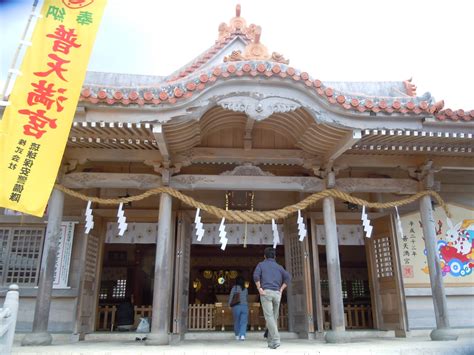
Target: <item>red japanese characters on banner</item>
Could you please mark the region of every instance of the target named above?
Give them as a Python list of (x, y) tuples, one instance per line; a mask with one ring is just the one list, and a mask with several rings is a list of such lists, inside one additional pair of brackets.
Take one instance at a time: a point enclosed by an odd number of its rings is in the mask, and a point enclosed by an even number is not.
[(6, 109), (0, 125), (0, 206), (38, 216), (42, 216), (56, 178), (77, 104), (89, 57), (106, 1), (54, 0), (45, 0), (40, 17), (33, 33), (32, 46), (27, 49), (21, 68), (22, 76), (18, 77), (9, 99), (10, 104)]
[[(28, 115), (29, 119), (28, 124), (24, 125), (24, 134), (39, 139), (47, 132), (48, 128), (54, 129), (57, 128), (56, 118), (46, 116), (60, 112), (64, 109), (63, 102), (69, 99), (64, 95), (68, 89), (59, 86), (55, 91), (55, 82), (50, 82), (46, 80), (39, 80), (37, 83), (31, 82), (32, 91), (28, 92), (26, 104), (31, 107), (38, 105), (42, 105), (47, 110), (41, 109), (37, 109), (33, 111), (29, 109), (22, 109), (17, 112), (23, 115)], [(52, 53), (48, 53), (48, 58), (53, 60), (47, 62), (48, 70), (41, 72), (33, 72), (35, 76), (51, 80), (51, 76), (66, 82), (65, 73), (68, 71), (67, 66), (71, 61), (66, 59), (72, 49), (82, 47), (77, 42), (78, 36), (73, 28), (67, 29), (63, 25), (59, 25), (53, 33), (46, 34), (46, 37), (54, 39), (52, 47)], [(61, 57), (56, 53), (62, 53)]]

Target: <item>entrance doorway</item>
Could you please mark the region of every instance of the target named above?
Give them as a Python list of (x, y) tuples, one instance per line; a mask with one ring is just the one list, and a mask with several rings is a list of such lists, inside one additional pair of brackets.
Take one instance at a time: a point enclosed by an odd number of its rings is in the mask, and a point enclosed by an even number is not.
[[(243, 277), (248, 288), (249, 318), (249, 330), (262, 330), (266, 327), (259, 299), (258, 292), (253, 281), (253, 272), (257, 264), (263, 260), (264, 249), (269, 245), (249, 245), (245, 247), (241, 245), (228, 245), (225, 251), (220, 250), (218, 245), (200, 245), (192, 244), (191, 249), (191, 262), (189, 288), (188, 325), (188, 331), (218, 330), (223, 331), (229, 331), (233, 329), (232, 311), (228, 304), (228, 299), (231, 289), (235, 284), (235, 279), (239, 276)], [(279, 326), (281, 330), (288, 330), (288, 312), (286, 292), (282, 296), (280, 309)], [(285, 265), (284, 247), (280, 244), (277, 248), (277, 263)]]
[[(341, 271), (342, 291), (346, 329), (373, 329), (372, 304), (369, 283), (369, 273), (365, 248), (363, 245), (339, 245), (339, 251), (340, 265)], [(319, 247), (319, 253), (321, 280), (321, 298), (323, 309), (323, 318), (324, 330), (329, 330), (331, 326), (330, 308), (329, 287), (326, 265), (326, 255), (324, 247)]]
[(153, 296), (153, 287), (156, 244), (116, 244), (105, 244), (104, 249), (104, 254), (99, 293), (99, 300), (98, 313), (96, 319), (96, 330), (107, 331), (112, 331), (116, 328), (115, 315), (117, 306), (128, 299), (132, 299), (135, 311), (135, 326), (137, 326), (140, 317), (147, 316), (151, 316)]

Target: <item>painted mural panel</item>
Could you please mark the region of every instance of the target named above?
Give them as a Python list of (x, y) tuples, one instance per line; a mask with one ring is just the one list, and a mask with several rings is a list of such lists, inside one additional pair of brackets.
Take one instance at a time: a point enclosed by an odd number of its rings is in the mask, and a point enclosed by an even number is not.
[[(469, 283), (474, 285), (474, 210), (454, 205), (448, 205), (453, 217), (449, 220), (441, 207), (435, 207), (434, 214), (438, 249), (444, 282), (446, 284), (464, 284)], [(409, 214), (401, 217), (403, 232), (403, 237), (398, 239), (403, 278), (405, 285), (416, 284), (429, 284), (429, 277), (426, 253), (423, 236), (420, 212)]]

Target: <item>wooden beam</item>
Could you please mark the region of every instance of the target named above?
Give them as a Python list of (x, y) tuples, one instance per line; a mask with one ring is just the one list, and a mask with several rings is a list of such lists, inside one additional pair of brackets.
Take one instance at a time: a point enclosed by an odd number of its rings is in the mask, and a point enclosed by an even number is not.
[(347, 133), (330, 151), (326, 153), (325, 158), (325, 162), (332, 162), (353, 146), (354, 144), (362, 138), (361, 130), (354, 130)]
[(157, 150), (136, 150), (110, 149), (88, 148), (67, 148), (64, 156), (66, 160), (76, 160), (80, 162), (90, 161), (107, 162), (132, 162), (155, 161), (162, 161), (163, 159), (159, 151)]
[(178, 175), (171, 178), (170, 186), (180, 190), (228, 190), (261, 191), (291, 191), (312, 192), (324, 190), (324, 182), (318, 178), (314, 177), (291, 177), (269, 176), (238, 176), (216, 175)]
[(457, 193), (470, 194), (474, 193), (474, 185), (467, 184), (447, 183), (441, 183), (441, 187), (440, 192), (443, 193)]
[(247, 117), (246, 126), (245, 125), (244, 145), (244, 149), (247, 150), (253, 149), (252, 148), (252, 134), (255, 121), (256, 120), (250, 117)]
[(173, 163), (180, 163), (186, 166), (197, 163), (219, 163), (236, 164), (251, 163), (254, 165), (266, 164), (283, 165), (297, 165), (301, 166), (311, 161), (318, 161), (316, 157), (299, 149), (253, 149), (249, 150), (234, 148), (192, 148), (189, 153), (173, 156)]
[[(211, 164), (219, 163), (224, 164), (241, 164), (249, 162), (255, 165), (267, 164), (272, 165), (291, 165), (308, 167), (315, 166), (320, 166), (322, 162), (320, 158), (298, 149), (252, 149), (248, 150), (233, 148), (199, 148), (192, 149), (188, 152), (171, 157), (172, 163), (187, 166), (198, 163)], [(350, 168), (394, 168), (407, 169), (411, 167), (417, 167), (425, 163), (428, 158), (432, 160), (435, 169), (452, 170), (474, 170), (474, 157), (435, 156), (423, 154), (416, 155), (364, 154), (356, 154), (346, 153), (338, 157), (334, 167), (339, 169)], [(65, 160), (76, 160), (81, 164), (86, 161), (105, 162), (142, 162), (146, 161), (163, 162), (163, 157), (158, 150), (137, 150), (86, 148), (68, 148), (65, 153)]]
[(447, 170), (465, 170), (474, 166), (474, 157), (435, 156), (426, 154), (413, 155), (395, 154), (356, 154), (346, 153), (337, 160), (336, 166), (342, 168), (347, 168), (351, 167), (356, 168), (364, 168), (368, 167), (381, 168), (393, 168), (397, 167), (405, 170), (411, 167), (417, 167), (425, 163), (429, 159), (433, 161), (433, 168)]
[[(184, 174), (170, 177), (170, 186), (179, 190), (222, 190), (279, 191), (317, 192), (325, 189), (324, 181), (314, 177), (253, 176), (207, 175), (191, 175)], [(146, 190), (162, 186), (162, 179), (158, 175), (148, 174), (97, 173), (72, 173), (65, 176), (62, 183), (66, 187), (79, 189), (84, 188), (130, 188)], [(336, 188), (348, 192), (379, 192), (390, 193), (413, 194), (418, 191), (418, 182), (408, 179), (385, 179), (363, 178), (341, 178), (336, 181)]]
[(170, 156), (168, 147), (164, 134), (162, 127), (162, 125), (157, 124), (159, 125), (154, 124), (153, 127), (152, 131), (157, 143), (160, 152), (162, 156), (164, 161), (169, 161)]
[(137, 174), (115, 173), (88, 173), (78, 172), (76, 173), (71, 173), (64, 176), (62, 183), (65, 187), (76, 189), (99, 188), (126, 188), (146, 190), (162, 186), (161, 176), (150, 174)]
[(336, 179), (336, 183), (335, 187), (340, 190), (351, 193), (356, 192), (374, 192), (387, 193), (410, 194), (415, 194), (420, 190), (419, 182), (411, 179), (402, 179), (380, 178), (340, 178)]

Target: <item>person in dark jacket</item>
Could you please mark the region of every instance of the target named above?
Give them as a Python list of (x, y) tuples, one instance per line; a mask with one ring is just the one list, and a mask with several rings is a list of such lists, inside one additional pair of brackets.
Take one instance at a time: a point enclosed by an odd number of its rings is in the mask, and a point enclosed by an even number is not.
[(245, 340), (246, 333), (248, 321), (248, 291), (245, 287), (245, 281), (242, 276), (237, 276), (235, 286), (233, 286), (230, 293), (228, 302), (229, 307), (235, 293), (240, 293), (240, 300), (239, 304), (232, 306), (232, 310), (234, 322), (234, 332), (236, 340)]
[(269, 349), (277, 349), (280, 345), (280, 336), (278, 330), (278, 319), (281, 296), (284, 290), (291, 280), (291, 275), (280, 265), (275, 261), (276, 251), (273, 247), (267, 247), (264, 251), (264, 260), (257, 265), (253, 275), (254, 281), (259, 293), (268, 332), (268, 336), (267, 340)]
[(116, 316), (117, 328), (120, 331), (128, 331), (132, 329), (134, 325), (134, 307), (132, 303), (132, 297), (127, 297), (124, 301), (117, 306)]

